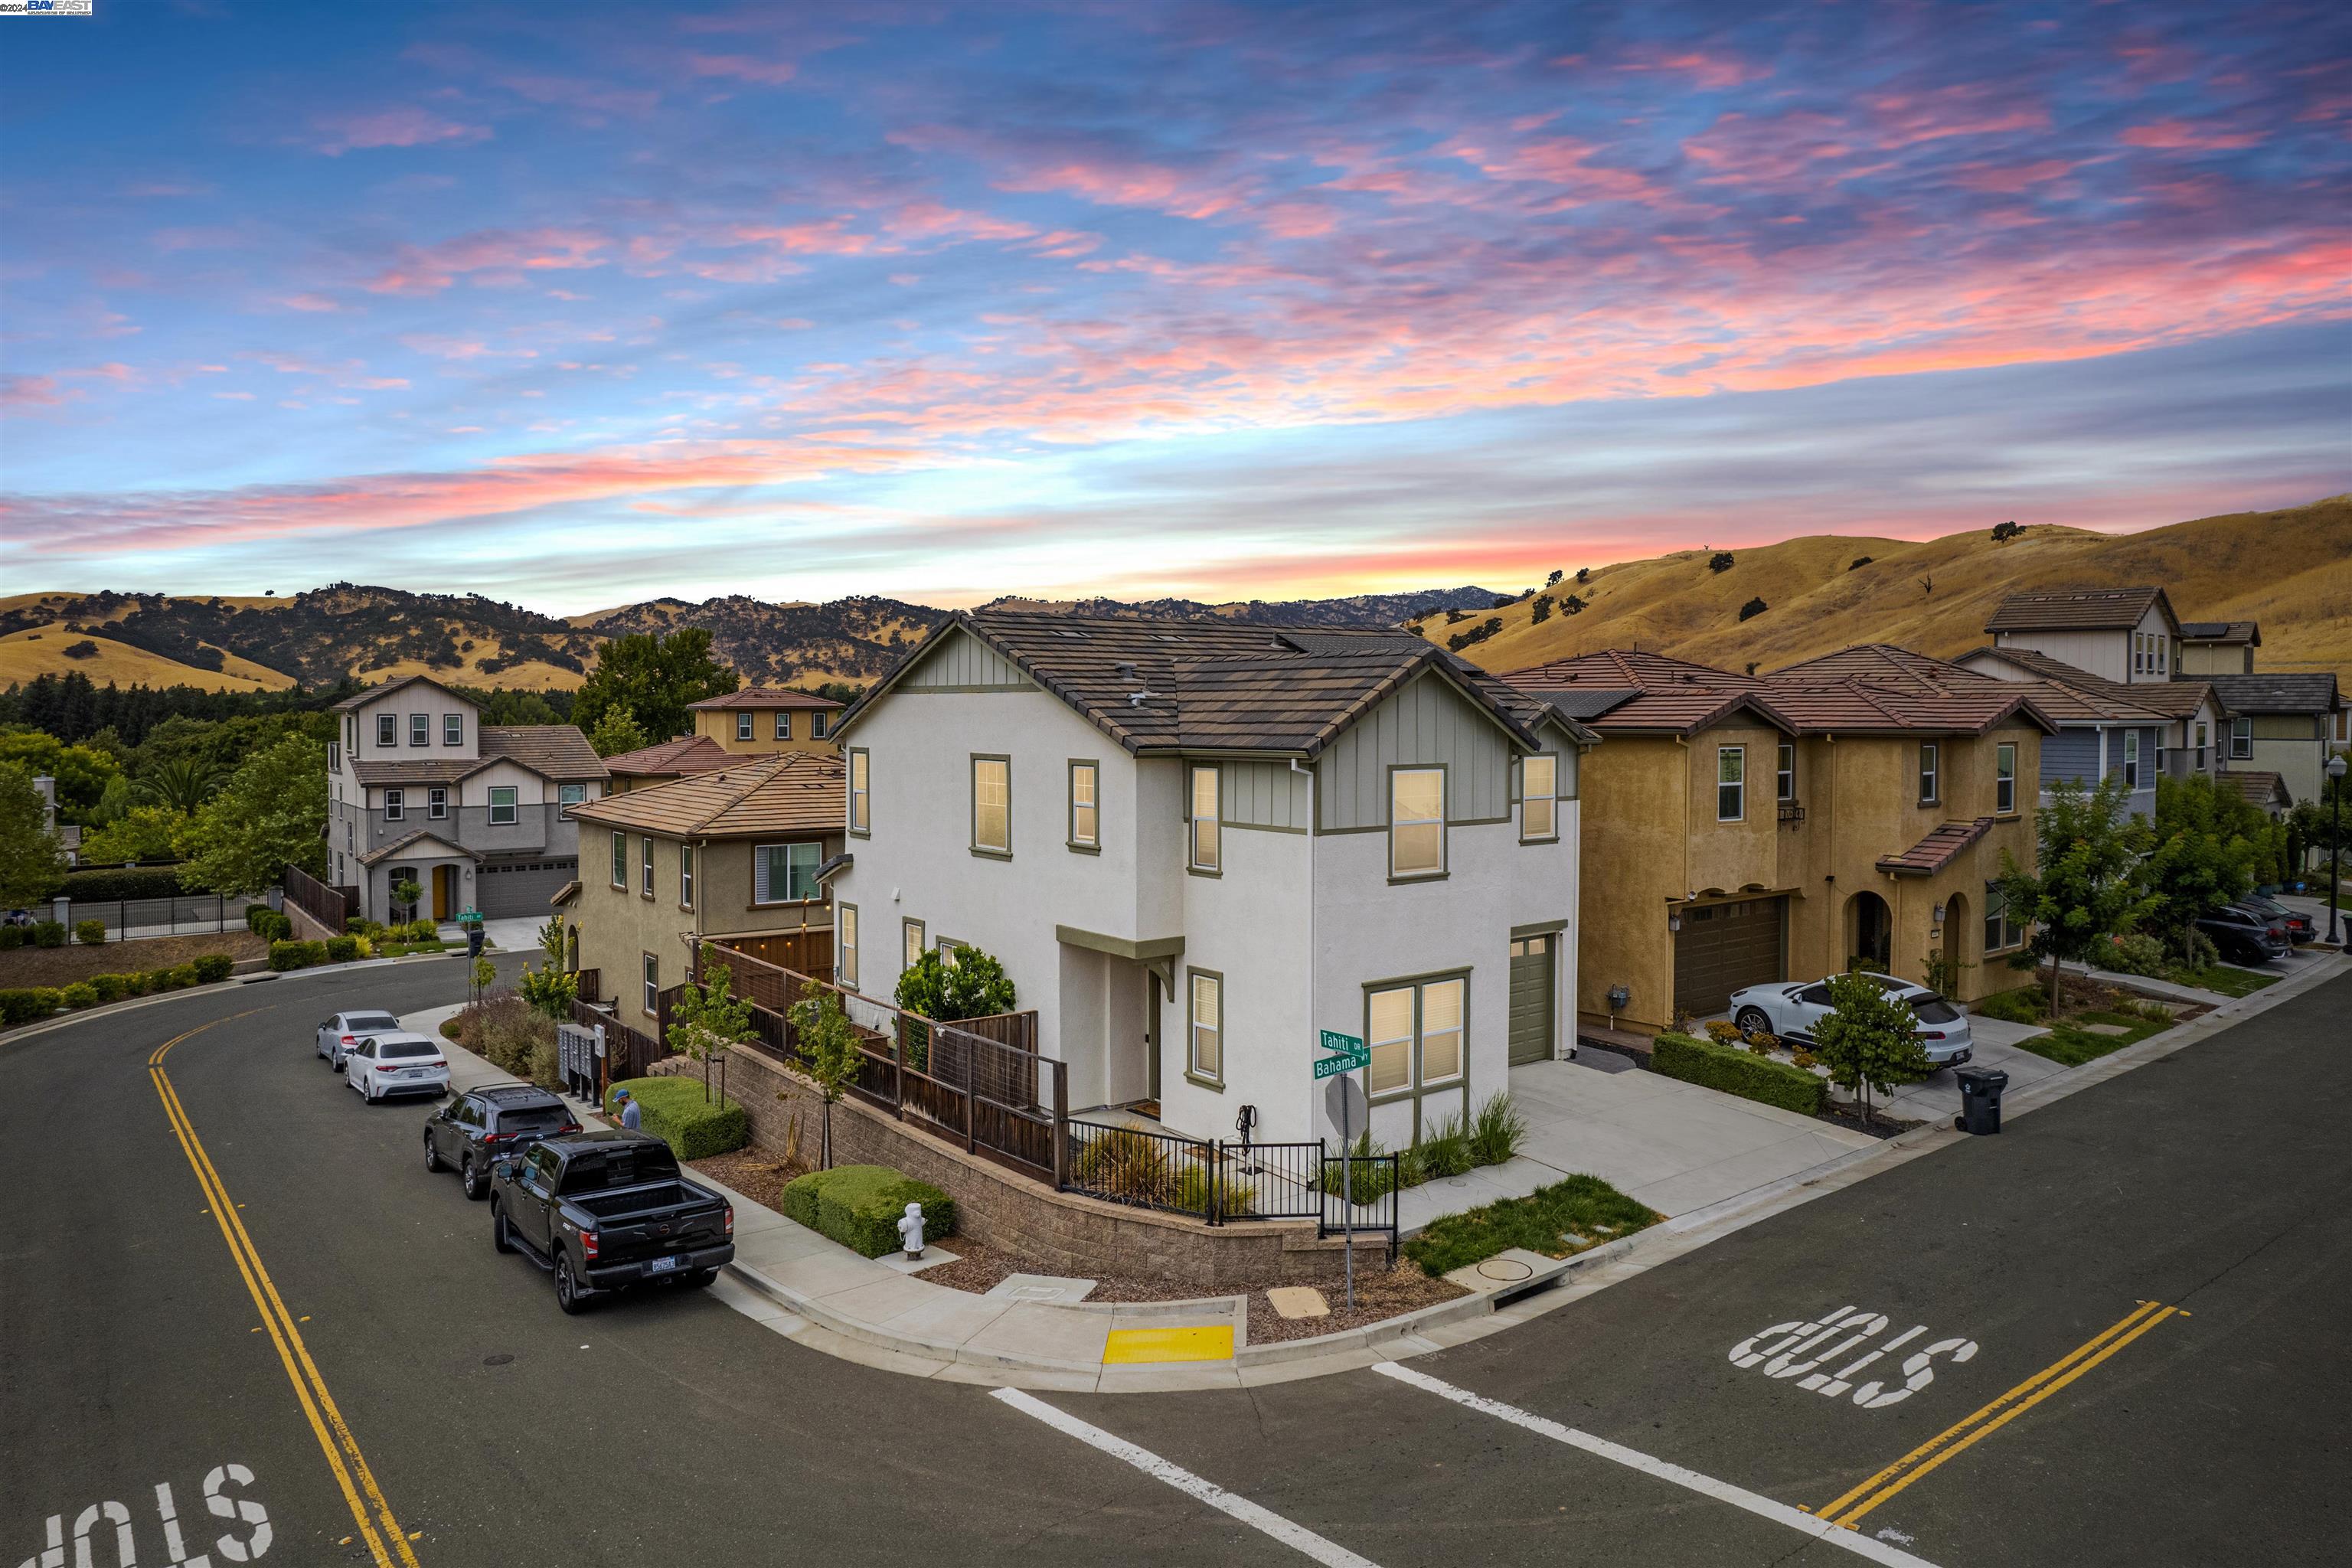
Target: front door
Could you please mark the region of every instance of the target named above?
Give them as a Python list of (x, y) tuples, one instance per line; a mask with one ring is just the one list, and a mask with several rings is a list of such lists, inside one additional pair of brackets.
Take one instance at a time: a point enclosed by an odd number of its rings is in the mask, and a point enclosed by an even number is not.
[(1510, 945), (1510, 1005), (1508, 1058), (1512, 1065), (1549, 1059), (1553, 1056), (1553, 956), (1556, 939), (1551, 934), (1513, 940)]
[(444, 864), (434, 867), (432, 872), (432, 906), (433, 917), (436, 921), (453, 919), (457, 869), (455, 865)]

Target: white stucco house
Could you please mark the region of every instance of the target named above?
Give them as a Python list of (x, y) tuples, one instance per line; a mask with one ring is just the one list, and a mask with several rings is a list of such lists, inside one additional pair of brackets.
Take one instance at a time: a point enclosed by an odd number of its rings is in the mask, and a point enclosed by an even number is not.
[(423, 889), (417, 913), (446, 921), (471, 907), (489, 918), (549, 915), (552, 895), (578, 878), (578, 828), (568, 808), (604, 795), (608, 773), (582, 732), (572, 725), (482, 726), (476, 704), (437, 681), (419, 674), (373, 687), (334, 705), (341, 733), (329, 749), (329, 881), (358, 889), (360, 916), (388, 922), (406, 912), (394, 908), (391, 889), (411, 879)]
[(1372, 1064), (1360, 1074), (1377, 1138), (1399, 1148), (1506, 1088), (1511, 1062), (1567, 1054), (1573, 1045), (1580, 851), (1579, 757), (1596, 737), (1550, 707), (1410, 634), (979, 611), (946, 621), (850, 710), (835, 731), (847, 769), (846, 851), (824, 869), (835, 909), (838, 980), (887, 1000), (901, 969), (924, 949), (974, 944), (999, 958), (1039, 1022), (1040, 1050), (1065, 1062), (1072, 1110), (1126, 1107), (1192, 1137), (1231, 1137), (1245, 1105), (1261, 1142), (1336, 1136), (1326, 1087), (1311, 1075), (1320, 1029), (1364, 1038)]

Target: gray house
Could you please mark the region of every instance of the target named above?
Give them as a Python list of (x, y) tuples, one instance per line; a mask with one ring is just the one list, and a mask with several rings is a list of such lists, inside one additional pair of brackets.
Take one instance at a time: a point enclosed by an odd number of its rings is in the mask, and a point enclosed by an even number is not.
[(361, 916), (388, 921), (405, 915), (391, 890), (405, 880), (419, 885), (417, 914), (447, 920), (471, 907), (488, 918), (548, 915), (551, 896), (578, 876), (578, 831), (570, 808), (604, 795), (608, 773), (580, 731), (570, 725), (484, 726), (473, 703), (428, 676), (411, 676), (370, 689), (335, 705), (342, 732), (330, 747), (329, 851), (331, 881), (358, 889)]
[(2208, 676), (2229, 711), (2228, 764), (2232, 770), (2275, 772), (2294, 801), (2321, 800), (2325, 768), (2343, 706), (2335, 673), (2322, 670)]
[(2060, 725), (2059, 732), (2043, 740), (2040, 784), (2043, 792), (2063, 779), (2092, 786), (2104, 778), (2117, 778), (2126, 790), (2130, 812), (2153, 819), (2158, 773), (2180, 777), (2192, 773), (2216, 773), (2220, 769), (2219, 708), (2202, 683), (2181, 682), (2127, 684), (2104, 679), (2019, 646), (1974, 649), (1952, 662), (1977, 676), (2036, 685), (2038, 704)]

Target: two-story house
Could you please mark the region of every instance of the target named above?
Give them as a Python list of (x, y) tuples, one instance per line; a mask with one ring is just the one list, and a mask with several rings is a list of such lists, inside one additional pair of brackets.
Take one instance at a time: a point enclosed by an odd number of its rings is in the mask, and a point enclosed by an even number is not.
[(999, 958), (1037, 1021), (1041, 1051), (1064, 1062), (1073, 1108), (1131, 1107), (1193, 1137), (1231, 1137), (1248, 1107), (1262, 1141), (1336, 1135), (1329, 1094), (1312, 1071), (1323, 1029), (1368, 1041), (1370, 1066), (1355, 1075), (1369, 1099), (1372, 1133), (1391, 1147), (1408, 1144), (1506, 1087), (1511, 1062), (1562, 1055), (1574, 1044), (1562, 1003), (1575, 994), (1581, 755), (1591, 732), (1453, 656), (1405, 633), (971, 611), (943, 622), (846, 713), (837, 732), (847, 770), (846, 855), (830, 869), (840, 983), (882, 998), (921, 952), (972, 943)]
[(830, 965), (832, 914), (816, 873), (842, 847), (845, 805), (843, 766), (837, 758), (792, 752), (735, 760), (723, 768), (646, 784), (577, 808), (585, 860), (577, 885), (561, 893), (572, 965), (596, 977), (583, 999), (609, 1001), (630, 1025), (651, 1034), (658, 993), (688, 977), (701, 942), (714, 937), (787, 967)]
[(2322, 800), (2325, 773), (2343, 701), (2334, 672), (2319, 670), (2206, 676), (2230, 714), (2226, 766), (2231, 770), (2276, 773), (2294, 802)]
[(619, 794), (649, 784), (722, 769), (740, 759), (738, 753), (731, 752), (706, 735), (698, 733), (680, 737), (604, 759), (611, 777), (610, 793)]
[(2252, 621), (2231, 622), (2184, 622), (2181, 626), (2177, 673), (2189, 677), (2255, 673), (2255, 650), (2262, 647), (2258, 623)]
[(361, 917), (387, 921), (406, 916), (391, 889), (411, 880), (422, 889), (416, 912), (439, 921), (472, 907), (488, 918), (547, 915), (551, 896), (577, 875), (578, 835), (569, 811), (601, 794), (607, 773), (577, 727), (567, 725), (486, 726), (474, 703), (433, 679), (419, 674), (370, 688), (334, 705), (341, 731), (329, 749), (329, 871), (331, 883), (357, 889)]
[(747, 687), (689, 704), (696, 736), (709, 741), (731, 755), (764, 755), (781, 752), (801, 752), (829, 756), (835, 749), (830, 734), (845, 705), (831, 699), (780, 689)]
[(1763, 679), (1653, 654), (1612, 649), (1507, 674), (1504, 680), (1583, 721), (1603, 739), (1585, 763), (1587, 904), (1578, 964), (1580, 1017), (1591, 1026), (1655, 1033), (1680, 1013), (1699, 1016), (1723, 1009), (1731, 992), (1751, 984), (1839, 973), (1851, 962), (1925, 982), (1931, 953), (1948, 964), (1949, 994), (1969, 1000), (2006, 983), (1987, 963), (2021, 946), (2024, 931), (2006, 915), (1991, 886), (2005, 853), (2032, 865), (2040, 744), (2056, 728), (2026, 691), (1969, 677), (1930, 683), (1865, 651)]
[(2015, 647), (1974, 649), (1944, 666), (1969, 678), (2021, 684), (2033, 690), (2037, 704), (2060, 728), (2042, 743), (2040, 785), (2043, 791), (2063, 779), (2091, 788), (2104, 779), (2114, 779), (2124, 788), (2128, 812), (2153, 820), (2158, 776), (2218, 775), (2221, 768), (2222, 711), (2210, 687), (2201, 681), (2133, 685), (2105, 680), (2027, 648)]

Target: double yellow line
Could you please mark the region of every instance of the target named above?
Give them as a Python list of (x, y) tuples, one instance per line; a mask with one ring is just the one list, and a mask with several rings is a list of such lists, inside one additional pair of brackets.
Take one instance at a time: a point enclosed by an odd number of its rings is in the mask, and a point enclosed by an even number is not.
[(2167, 1319), (2187, 1313), (2154, 1301), (2142, 1301), (2124, 1319), (1816, 1511), (1819, 1516), (1847, 1528), (1917, 1479), (2065, 1386)]
[(299, 1332), (294, 1316), (286, 1308), (162, 1064), (173, 1047), (207, 1028), (249, 1015), (253, 1009), (183, 1032), (152, 1052), (147, 1065), (161, 1101), (279, 1355), (300, 1404), (378, 1568), (418, 1568), (417, 1560)]

